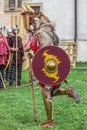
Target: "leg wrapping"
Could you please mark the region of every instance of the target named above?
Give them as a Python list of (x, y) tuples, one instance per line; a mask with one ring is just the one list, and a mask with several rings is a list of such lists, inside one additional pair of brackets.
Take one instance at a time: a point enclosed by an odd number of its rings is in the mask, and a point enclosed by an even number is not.
[(44, 95), (46, 94), (42, 92), (44, 102), (46, 111), (47, 117), (48, 120), (52, 120), (53, 118), (53, 111), (52, 104), (52, 100), (48, 100), (46, 95)]

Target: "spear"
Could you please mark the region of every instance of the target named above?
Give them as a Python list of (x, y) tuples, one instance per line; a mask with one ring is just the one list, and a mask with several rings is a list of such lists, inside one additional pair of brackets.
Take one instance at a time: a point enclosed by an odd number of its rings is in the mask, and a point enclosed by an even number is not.
[[(18, 53), (16, 49), (16, 87), (17, 87), (18, 77), (18, 66), (17, 68), (18, 64), (18, 59), (17, 55)], [(18, 47), (18, 43), (17, 34), (17, 24), (16, 26), (16, 48)]]
[(32, 67), (31, 62), (32, 54), (29, 53), (28, 55), (30, 67), (30, 77), (32, 89), (32, 94), (33, 106), (34, 117), (34, 121), (37, 121), (36, 116), (36, 106), (35, 99), (34, 88), (32, 76)]

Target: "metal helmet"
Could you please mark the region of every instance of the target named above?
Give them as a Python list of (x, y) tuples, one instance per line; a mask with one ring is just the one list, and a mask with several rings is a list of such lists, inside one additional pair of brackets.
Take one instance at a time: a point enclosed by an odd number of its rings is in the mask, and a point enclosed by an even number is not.
[(12, 31), (11, 27), (10, 29), (9, 27), (7, 30), (7, 33), (11, 33)]
[(18, 25), (13, 25), (12, 27), (12, 31), (18, 29), (19, 29)]

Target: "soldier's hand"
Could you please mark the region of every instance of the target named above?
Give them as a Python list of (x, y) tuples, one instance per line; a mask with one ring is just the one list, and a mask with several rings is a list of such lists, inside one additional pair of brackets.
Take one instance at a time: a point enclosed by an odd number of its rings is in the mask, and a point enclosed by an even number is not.
[(15, 51), (18, 51), (18, 47), (17, 48), (16, 46)]
[(9, 49), (13, 52), (18, 51), (18, 48), (13, 48), (15, 47)]

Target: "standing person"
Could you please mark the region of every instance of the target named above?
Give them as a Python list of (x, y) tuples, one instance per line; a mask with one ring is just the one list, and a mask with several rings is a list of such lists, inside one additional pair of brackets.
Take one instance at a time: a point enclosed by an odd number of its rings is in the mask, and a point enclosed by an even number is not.
[(7, 31), (7, 36), (6, 36), (8, 43), (8, 45), (10, 41), (12, 36), (13, 36), (12, 29), (10, 27)]
[[(30, 42), (31, 39), (35, 32), (35, 30), (33, 26), (34, 25), (30, 25), (30, 28), (26, 30), (25, 40), (26, 40), (24, 44), (24, 47), (25, 51), (26, 51), (28, 46), (29, 46)], [(25, 48), (26, 48), (26, 49), (25, 49)]]
[(32, 31), (33, 30), (28, 29), (26, 30), (25, 39), (27, 43), (32, 36), (33, 36)]
[[(12, 42), (12, 38), (11, 37), (13, 36), (12, 29), (10, 27), (7, 31), (7, 36), (6, 36), (8, 44), (8, 45)], [(10, 65), (9, 62), (10, 64), (10, 60), (5, 69), (5, 77), (6, 81), (9, 81), (9, 69)], [(10, 57), (11, 52), (9, 55)], [(9, 59), (10, 59), (10, 58), (9, 57)]]
[(6, 37), (2, 34), (2, 26), (0, 26), (0, 89), (5, 89), (4, 86), (4, 81), (3, 83), (4, 79), (4, 71), (7, 61), (9, 53), (9, 48)]
[[(29, 27), (30, 32), (29, 35), (28, 40), (29, 41), (25, 42), (24, 47), (24, 51), (29, 53), (28, 54), (27, 57), (28, 55), (28, 61), (31, 56), (31, 60), (32, 59), (37, 50), (41, 48), (40, 47), (39, 43), (40, 45), (39, 40), (37, 36), (34, 36), (35, 30), (33, 26), (34, 25), (30, 25), (30, 29)], [(33, 83), (37, 83), (38, 82), (33, 74), (32, 73), (33, 77), (32, 76)], [(30, 73), (32, 72), (29, 71), (29, 77), (32, 77), (30, 76), (31, 74)], [(29, 78), (29, 83), (31, 83), (31, 79)]]
[[(26, 31), (26, 42), (24, 44), (24, 49), (25, 53), (28, 52), (27, 54), (27, 58), (29, 61), (29, 56), (30, 52), (32, 55), (31, 58), (32, 56), (31, 60), (33, 58), (35, 51), (36, 53), (37, 47), (37, 42), (39, 44), (36, 37), (34, 38), (33, 36), (35, 32), (34, 26), (33, 26), (31, 22), (29, 29)], [(31, 79), (30, 76), (31, 78), (31, 73), (29, 69), (29, 83), (31, 83)], [(34, 76), (33, 74), (33, 82), (36, 83), (37, 81), (35, 77)], [(32, 46), (31, 50), (30, 47), (30, 46)], [(38, 44), (38, 46), (39, 46), (39, 45)]]
[[(11, 59), (11, 63), (9, 73), (9, 84), (12, 88), (14, 85), (14, 83), (16, 79), (16, 50), (17, 52), (17, 73), (18, 71), (17, 76), (17, 85), (20, 86), (21, 86), (21, 77), (22, 67), (22, 63), (24, 55), (24, 52), (22, 43), (22, 39), (19, 35), (18, 37), (19, 31), (19, 30), (18, 26), (15, 25), (13, 26), (12, 27), (13, 36), (11, 38), (12, 42), (9, 43), (10, 49), (12, 54)], [(17, 35), (17, 42), (16, 39), (16, 33)], [(17, 43), (17, 48), (16, 45), (16, 41)]]

